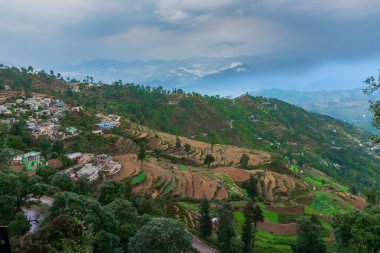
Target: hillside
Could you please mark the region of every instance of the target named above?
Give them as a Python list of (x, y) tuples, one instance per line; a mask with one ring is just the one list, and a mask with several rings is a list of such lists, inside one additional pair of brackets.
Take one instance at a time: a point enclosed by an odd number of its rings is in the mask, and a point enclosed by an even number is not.
[(249, 93), (254, 96), (260, 96), (274, 98), (282, 100), (292, 104), (300, 106), (306, 110), (330, 116), (344, 121), (371, 132), (378, 135), (379, 131), (372, 125), (373, 116), (369, 110), (369, 101), (375, 101), (380, 99), (379, 95), (365, 95), (361, 89), (342, 90), (322, 91), (310, 91), (308, 92), (302, 91), (273, 89), (266, 89)]
[[(360, 188), (379, 185), (379, 159), (371, 150), (370, 140), (372, 136), (368, 133), (343, 122), (329, 117), (310, 112), (279, 100), (259, 97), (243, 96), (235, 99), (221, 98), (217, 96), (202, 96), (196, 93), (186, 94), (179, 90), (170, 93), (160, 87), (156, 88), (121, 84), (94, 86), (87, 89), (85, 84), (80, 84), (81, 92), (72, 92), (72, 87), (64, 82), (44, 73), (31, 74), (10, 69), (2, 69), (0, 73), (0, 77), (3, 82), (10, 85), (16, 89), (23, 88), (36, 92), (46, 93), (61, 98), (73, 105), (82, 105), (93, 110), (125, 116), (132, 121), (153, 129), (198, 140), (226, 145), (232, 145), (270, 152), (278, 163), (277, 167), (285, 167), (289, 164), (300, 166), (308, 166), (322, 171), (342, 182), (349, 185), (355, 185)], [(30, 81), (31, 86), (23, 86), (24, 79)]]
[[(0, 143), (5, 147), (1, 154), (1, 178), (12, 178), (22, 190), (6, 194), (21, 195), (22, 211), (28, 215), (46, 210), (46, 206), (28, 196), (51, 198), (47, 225), (33, 225), (37, 232), (27, 231), (24, 247), (33, 247), (28, 239), (45, 241), (44, 231), (51, 226), (49, 219), (57, 206), (66, 202), (64, 211), (81, 219), (94, 209), (97, 213), (115, 206), (118, 201), (130, 201), (143, 220), (145, 214), (155, 217), (168, 217), (182, 221), (188, 231), (197, 236), (200, 213), (200, 202), (204, 197), (211, 202), (212, 217), (218, 217), (220, 206), (226, 204), (230, 206), (233, 218), (232, 225), (237, 234), (241, 234), (245, 217), (242, 209), (253, 194), (252, 189), (257, 189), (256, 203), (262, 210), (264, 219), (257, 226), (255, 250), (259, 252), (291, 252), (291, 245), (296, 241), (297, 227), (296, 220), (300, 217), (317, 219), (321, 230), (321, 236), (329, 246), (334, 247), (332, 219), (337, 213), (344, 213), (365, 208), (367, 204), (362, 194), (369, 186), (378, 186), (379, 160), (368, 141), (372, 136), (366, 132), (332, 118), (309, 112), (279, 100), (248, 96), (233, 99), (203, 96), (195, 93), (187, 94), (180, 90), (169, 92), (162, 89), (120, 84), (104, 85), (71, 80), (69, 85), (52, 74), (5, 68), (0, 70), (0, 81), (12, 89), (0, 92), (5, 113), (0, 116), (1, 124)], [(25, 155), (36, 156), (39, 162), (30, 166), (43, 166), (35, 171), (29, 170), (18, 161)], [(89, 174), (87, 183), (80, 179), (84, 169), (94, 169), (100, 174)], [(206, 242), (214, 247), (220, 248), (215, 231)], [(109, 232), (115, 236), (124, 235), (120, 231), (109, 228)], [(3, 163), (10, 154), (12, 162), (9, 168)], [(18, 241), (23, 242), (23, 238), (19, 236)], [(47, 160), (40, 159), (39, 153)], [(117, 211), (129, 209), (122, 207)]]

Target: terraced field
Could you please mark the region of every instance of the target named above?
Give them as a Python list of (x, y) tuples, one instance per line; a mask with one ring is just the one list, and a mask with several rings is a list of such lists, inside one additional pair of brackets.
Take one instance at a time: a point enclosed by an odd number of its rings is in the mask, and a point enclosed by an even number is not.
[[(254, 166), (270, 162), (271, 157), (268, 153), (231, 146), (219, 145), (217, 144), (213, 145), (183, 137), (178, 137), (181, 144), (181, 148), (176, 148), (176, 144), (177, 136), (172, 135), (152, 130), (143, 126), (131, 122), (127, 120), (124, 120), (122, 126), (123, 132), (134, 140), (145, 140), (149, 148), (153, 150), (158, 150), (164, 153), (166, 153), (179, 158), (184, 157), (198, 165), (204, 165), (204, 160), (207, 154), (211, 154), (215, 158), (215, 162), (210, 165), (215, 166), (219, 165), (224, 166), (234, 166), (239, 165), (240, 159), (243, 154), (247, 154), (249, 157), (249, 165)], [(190, 150), (187, 154), (183, 147), (186, 143), (191, 146)]]

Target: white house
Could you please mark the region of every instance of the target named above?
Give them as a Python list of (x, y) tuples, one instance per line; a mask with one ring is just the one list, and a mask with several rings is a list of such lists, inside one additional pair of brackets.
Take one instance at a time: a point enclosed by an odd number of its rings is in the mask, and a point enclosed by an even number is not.
[(99, 177), (99, 173), (101, 170), (102, 166), (95, 166), (90, 163), (88, 163), (77, 172), (77, 176), (79, 177), (83, 176), (87, 178), (90, 182), (95, 180)]

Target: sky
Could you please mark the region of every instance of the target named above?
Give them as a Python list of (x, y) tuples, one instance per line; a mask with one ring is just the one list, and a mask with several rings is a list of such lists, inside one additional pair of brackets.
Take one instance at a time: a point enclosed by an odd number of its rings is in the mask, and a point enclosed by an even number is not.
[[(252, 81), (252, 88), (257, 87), (315, 90), (323, 88), (349, 88), (363, 86), (362, 81), (369, 75), (375, 75), (380, 67), (380, 0), (206, 0), (188, 0), (184, 1), (166, 0), (32, 0), (0, 0), (0, 63), (18, 66), (29, 66), (60, 71), (75, 72), (75, 66), (84, 62), (99, 59), (117, 60), (126, 62), (159, 60), (166, 61), (193, 59), (198, 57), (218, 59), (233, 59), (237, 57), (248, 57), (253, 64), (252, 68), (258, 77)], [(102, 80), (101, 74), (94, 78)], [(251, 89), (246, 85), (241, 89)]]

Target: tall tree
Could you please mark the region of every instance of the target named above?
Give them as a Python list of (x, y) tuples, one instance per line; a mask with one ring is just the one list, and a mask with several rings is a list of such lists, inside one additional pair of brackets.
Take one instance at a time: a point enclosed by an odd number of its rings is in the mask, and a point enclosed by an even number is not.
[(371, 189), (366, 192), (367, 201), (369, 204), (376, 205), (380, 204), (380, 191), (378, 190), (374, 187), (371, 188)]
[(189, 143), (185, 143), (184, 148), (185, 148), (185, 152), (186, 152), (188, 156), (191, 148), (191, 145)]
[(297, 220), (297, 233), (298, 237), (294, 245), (292, 245), (292, 249), (294, 253), (326, 253), (326, 246), (320, 235), (320, 227), (316, 224), (312, 222), (309, 218), (303, 217)]
[(240, 165), (244, 168), (246, 168), (248, 166), (249, 160), (250, 159), (248, 155), (246, 154), (242, 154), (241, 158), (240, 159)]
[(141, 145), (140, 143), (138, 158), (141, 161), (141, 165), (146, 156), (146, 148), (144, 143), (142, 143)]
[(206, 238), (210, 236), (212, 233), (212, 222), (210, 214), (210, 204), (208, 200), (209, 199), (204, 198), (201, 203), (200, 207), (200, 211), (201, 217), (199, 222), (199, 226), (200, 232), (202, 238)]
[[(377, 79), (373, 76), (368, 77), (365, 81), (365, 82), (367, 85), (367, 87), (362, 91), (366, 94), (369, 95), (379, 90), (380, 88), (380, 73)], [(370, 105), (370, 109), (374, 115), (373, 124), (375, 127), (380, 128), (380, 101), (372, 101)], [(377, 138), (375, 141), (378, 143), (380, 143), (380, 138)]]
[(176, 142), (175, 146), (178, 150), (181, 146), (181, 141), (177, 135), (176, 140)]
[(219, 210), (218, 229), (218, 239), (220, 243), (220, 252), (223, 253), (229, 253), (230, 251), (231, 244), (232, 240), (236, 235), (233, 225), (234, 218), (233, 214), (233, 210), (230, 204), (227, 202), (222, 205)]
[(244, 209), (245, 220), (244, 223), (241, 238), (244, 244), (243, 251), (245, 253), (252, 253), (254, 248), (254, 242), (257, 225), (257, 224), (260, 220), (262, 222), (264, 217), (263, 216), (261, 208), (250, 199), (247, 203)]
[(243, 183), (243, 187), (247, 192), (250, 198), (254, 200), (258, 195), (259, 194), (257, 186), (258, 181), (257, 180), (253, 175), (250, 175), (249, 179), (245, 182)]

